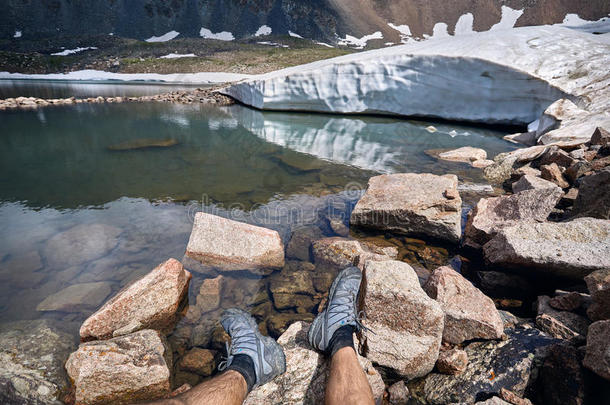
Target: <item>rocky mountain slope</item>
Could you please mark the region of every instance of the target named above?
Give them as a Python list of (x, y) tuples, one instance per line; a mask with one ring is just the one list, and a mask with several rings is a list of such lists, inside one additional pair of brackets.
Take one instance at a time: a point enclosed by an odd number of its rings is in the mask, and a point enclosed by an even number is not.
[[(220, 38), (241, 38), (264, 33), (286, 35), (290, 32), (304, 37), (328, 42), (353, 44), (367, 35), (381, 44), (388, 42), (399, 42), (409, 36), (420, 37), (426, 35), (487, 30), (496, 24), (521, 26), (547, 24), (562, 22), (567, 14), (578, 14), (581, 19), (596, 20), (610, 14), (610, 3), (604, 0), (454, 0), (449, 2), (442, 0), (246, 0), (85, 0), (76, 2), (68, 0), (33, 1), (29, 0), (5, 0), (0, 18), (0, 38), (8, 40), (48, 38), (108, 34), (138, 39), (146, 39), (174, 32), (183, 37), (196, 37), (223, 33)], [(260, 31), (262, 26), (269, 27)]]

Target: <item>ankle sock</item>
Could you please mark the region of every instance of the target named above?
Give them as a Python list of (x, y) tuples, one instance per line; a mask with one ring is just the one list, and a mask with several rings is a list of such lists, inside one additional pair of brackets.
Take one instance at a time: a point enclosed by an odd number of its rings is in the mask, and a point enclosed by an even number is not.
[(345, 325), (336, 330), (330, 340), (327, 352), (331, 357), (340, 349), (344, 347), (350, 347), (354, 350), (353, 334), (355, 330), (354, 326), (350, 325)]
[(243, 354), (238, 354), (234, 356), (230, 366), (227, 367), (227, 370), (232, 370), (236, 371), (241, 374), (244, 378), (247, 384), (248, 390), (248, 394), (252, 389), (256, 381), (256, 373), (253, 361), (250, 356)]

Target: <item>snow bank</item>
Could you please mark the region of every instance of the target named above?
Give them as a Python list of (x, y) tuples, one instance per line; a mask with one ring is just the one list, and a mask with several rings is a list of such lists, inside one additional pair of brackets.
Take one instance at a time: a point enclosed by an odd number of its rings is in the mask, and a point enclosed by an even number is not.
[(214, 33), (210, 30), (204, 27), (203, 26), (200, 30), (200, 36), (207, 39), (213, 39), (225, 41), (232, 41), (235, 39), (232, 33), (227, 31), (217, 32), (219, 33)]
[(513, 28), (515, 26), (516, 22), (521, 16), (524, 12), (524, 9), (516, 10), (504, 5), (501, 8), (502, 14), (501, 21), (491, 27), (490, 31), (496, 30), (507, 29)]
[(96, 47), (79, 47), (74, 49), (61, 51), (62, 52), (53, 53), (50, 55), (57, 56), (66, 56), (88, 50), (92, 50), (99, 49)]
[(180, 58), (193, 57), (197, 57), (197, 55), (193, 54), (194, 53), (186, 54), (171, 53), (160, 57), (158, 58), (160, 59), (173, 59)]
[(459, 17), (454, 29), (454, 35), (458, 36), (459, 35), (469, 35), (474, 33), (473, 24), (474, 18), (472, 13), (467, 13)]
[(133, 74), (108, 72), (95, 70), (82, 70), (67, 73), (47, 74), (24, 74), (18, 73), (0, 72), (0, 79), (33, 79), (56, 80), (86, 80), (90, 81), (97, 80), (140, 81), (154, 81), (172, 83), (181, 83), (204, 84), (224, 83), (247, 79), (255, 77), (252, 75), (218, 72), (208, 72), (172, 74), (135, 73)]
[(173, 30), (159, 37), (153, 36), (145, 40), (147, 42), (165, 42), (173, 39), (177, 37), (180, 33)]
[(272, 29), (270, 27), (266, 25), (262, 25), (256, 32), (254, 35), (255, 36), (264, 36), (269, 35), (272, 33)]
[(22, 31), (18, 30), (16, 30), (14, 34), (13, 38), (21, 38), (22, 36)]
[(610, 39), (559, 27), (544, 26), (478, 33), (472, 35), (437, 39), (353, 54), (269, 73), (224, 89), (224, 93), (258, 109), (292, 110), (347, 113), (367, 113), (430, 117), (488, 123), (527, 124), (537, 119), (547, 106), (559, 98), (576, 99), (590, 91), (590, 84), (599, 89), (609, 85)]
[(289, 36), (297, 38), (302, 38), (300, 39), (304, 38), (298, 34), (291, 31), (288, 31), (289, 35)]
[(368, 40), (379, 39), (383, 39), (383, 34), (379, 31), (375, 32), (375, 33), (358, 38), (347, 34), (345, 38), (339, 38), (337, 42), (339, 45), (350, 46), (356, 49), (363, 49), (367, 44)]
[(276, 47), (289, 48), (289, 46), (287, 45), (269, 41), (258, 41), (257, 44), (272, 46)]

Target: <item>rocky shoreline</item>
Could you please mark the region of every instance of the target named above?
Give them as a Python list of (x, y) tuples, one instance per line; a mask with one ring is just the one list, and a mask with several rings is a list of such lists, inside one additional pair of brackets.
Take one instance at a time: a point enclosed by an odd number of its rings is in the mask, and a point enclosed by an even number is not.
[(75, 97), (55, 99), (46, 99), (34, 97), (23, 97), (0, 99), (0, 110), (19, 109), (33, 109), (50, 106), (57, 105), (92, 104), (101, 103), (153, 102), (168, 102), (188, 104), (197, 103), (204, 103), (222, 106), (232, 105), (236, 102), (229, 97), (221, 94), (217, 92), (217, 88), (198, 88), (193, 90), (183, 90), (149, 96), (131, 97), (103, 97), (75, 98)]

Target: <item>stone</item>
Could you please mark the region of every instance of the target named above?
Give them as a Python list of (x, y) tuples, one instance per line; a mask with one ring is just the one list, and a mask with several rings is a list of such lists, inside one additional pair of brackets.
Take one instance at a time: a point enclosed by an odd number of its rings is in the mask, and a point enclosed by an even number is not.
[(478, 160), (474, 161), (471, 163), (472, 167), (477, 168), (483, 169), (490, 166), (494, 164), (494, 160), (484, 159), (482, 160)]
[(204, 280), (199, 290), (199, 293), (196, 299), (196, 305), (200, 310), (202, 314), (215, 310), (220, 306), (224, 283), (224, 277), (220, 275), (216, 277)]
[(60, 267), (65, 268), (87, 262), (101, 257), (117, 246), (121, 232), (120, 228), (104, 224), (82, 224), (69, 229), (50, 238), (43, 247), (43, 254), (48, 264), (53, 267)]
[(580, 308), (583, 303), (583, 297), (581, 293), (575, 292), (568, 292), (567, 294), (557, 295), (549, 300), (548, 303), (551, 308), (561, 311), (568, 311), (572, 312)]
[(591, 296), (592, 303), (587, 310), (587, 314), (591, 320), (595, 321), (600, 320), (610, 319), (610, 269), (604, 269), (593, 272), (584, 278)]
[(410, 235), (429, 237), (454, 243), (459, 241), (461, 234), (461, 199), (457, 190), (458, 181), (455, 175), (438, 176), (430, 174), (405, 173), (376, 176), (369, 179), (368, 187), (364, 195), (355, 206), (350, 218), (350, 225)]
[(532, 405), (532, 403), (529, 399), (520, 397), (511, 391), (504, 388), (503, 387), (500, 391), (500, 397), (504, 400), (508, 402), (513, 405)]
[(397, 261), (368, 261), (365, 266), (360, 295), (362, 303), (361, 309), (367, 316), (361, 322), (375, 333), (368, 333), (361, 339), (363, 355), (377, 364), (391, 369), (399, 375), (408, 379), (424, 376), (433, 369), (437, 359), (443, 332), (444, 314), (439, 304), (427, 296), (421, 287), (415, 271), (406, 263)]
[(28, 251), (23, 253), (14, 255), (12, 254), (6, 259), (0, 262), (0, 283), (7, 283), (12, 286), (20, 289), (33, 288), (42, 282), (48, 274), (39, 271), (43, 266), (40, 255), (37, 251)]
[(483, 248), (486, 261), (491, 264), (520, 269), (528, 267), (540, 273), (563, 277), (580, 279), (593, 271), (610, 267), (610, 222), (606, 220), (587, 218), (579, 218), (568, 222), (558, 223), (546, 223), (523, 222), (503, 228)]
[(408, 401), (410, 397), (409, 391), (404, 381), (401, 380), (391, 385), (388, 389), (389, 399), (389, 405), (407, 405)]
[(467, 353), (463, 350), (457, 348), (453, 348), (453, 349), (440, 352), (438, 359), (436, 363), (436, 367), (439, 372), (443, 374), (454, 375), (459, 374), (465, 370), (468, 363), (468, 357)]
[(444, 152), (438, 154), (438, 157), (443, 160), (460, 162), (471, 163), (475, 161), (487, 159), (487, 152), (483, 149), (465, 146), (457, 149)]
[(475, 403), (475, 405), (512, 405), (508, 402), (507, 402), (496, 396), (493, 397), (488, 399), (484, 401), (480, 401)]
[(556, 184), (563, 189), (564, 188), (568, 188), (570, 184), (566, 181), (559, 167), (556, 163), (550, 163), (552, 164), (544, 165), (540, 166), (541, 173), (541, 177)]
[(286, 268), (282, 272), (275, 274), (270, 277), (269, 289), (272, 295), (279, 294), (303, 294), (310, 295), (314, 293), (314, 289), (312, 281), (311, 272), (298, 271), (299, 267), (296, 267), (297, 271), (292, 271)]
[(582, 178), (579, 184), (578, 196), (574, 202), (574, 206), (572, 211), (572, 215), (578, 217), (589, 217), (605, 219), (610, 219), (610, 166), (594, 174)]
[(266, 325), (269, 332), (270, 336), (278, 337), (284, 333), (292, 323), (300, 321), (307, 322), (312, 322), (315, 316), (311, 313), (300, 314), (282, 313), (273, 313), (267, 318)]
[(63, 366), (70, 353), (77, 346), (73, 336), (64, 332), (49, 320), (36, 320), (32, 321), (19, 321), (0, 324), (0, 361), (2, 365), (0, 369), (0, 404), (51, 404), (58, 403), (57, 395), (68, 390), (69, 382)]
[(453, 403), (475, 403), (478, 398), (499, 395), (501, 388), (509, 389), (519, 396), (524, 396), (525, 391), (537, 374), (541, 363), (550, 345), (558, 342), (554, 339), (550, 338), (534, 328), (525, 328), (517, 327), (506, 330), (506, 339), (498, 341), (487, 341), (471, 343), (465, 348), (469, 361), (465, 371), (457, 375), (445, 375), (437, 373), (432, 373), (420, 380), (409, 383), (409, 388), (413, 399), (425, 403), (437, 405)]
[(174, 259), (170, 259), (155, 268), (146, 275), (125, 288), (107, 302), (84, 322), (80, 329), (80, 336), (83, 341), (94, 339), (104, 339), (128, 334), (143, 329), (156, 329), (167, 335), (173, 328), (178, 318), (178, 309), (188, 290), (191, 274), (185, 270), (180, 262)]
[(198, 212), (195, 216), (192, 232), (186, 250), (186, 256), (196, 259), (205, 265), (225, 271), (248, 270), (254, 273), (268, 273), (274, 269), (284, 267), (284, 248), (279, 235), (276, 231), (235, 221), (206, 213)]
[(539, 384), (542, 403), (550, 405), (582, 405), (586, 404), (587, 387), (588, 383), (585, 373), (586, 372), (581, 365), (581, 357), (577, 348), (568, 343), (562, 343), (551, 346), (540, 370)]
[[(286, 372), (264, 385), (255, 388), (246, 398), (243, 405), (266, 404), (320, 404), (324, 402), (325, 389), (329, 371), (329, 361), (325, 356), (313, 350), (310, 346), (307, 339), (308, 323), (302, 322), (295, 322), (279, 337), (278, 342), (283, 348), (286, 358)], [(372, 389), (375, 400), (379, 401), (383, 398), (385, 387), (380, 375), (372, 365), (371, 361), (359, 355), (358, 360), (363, 369)]]
[(330, 218), (329, 221), (329, 225), (333, 232), (338, 235), (344, 237), (350, 236), (349, 235), (349, 227), (344, 223), (343, 219), (337, 218)]
[(497, 339), (502, 336), (504, 329), (502, 320), (492, 300), (484, 294), (461, 275), (449, 266), (444, 266), (436, 269), (423, 287), (427, 294), (439, 303), (445, 315), (443, 341), (455, 344), (474, 339)]
[[(171, 138), (163, 139), (153, 139), (141, 138), (123, 142), (118, 144), (108, 146), (107, 149), (111, 151), (123, 151), (138, 150), (154, 148), (165, 148), (177, 145), (180, 143), (176, 140)], [(106, 100), (111, 102), (115, 100), (110, 101), (111, 99)]]
[(584, 341), (589, 323), (585, 317), (572, 312), (555, 310), (549, 305), (550, 297), (546, 296), (539, 296), (536, 305), (537, 316), (536, 319), (536, 326), (543, 331), (552, 336), (559, 339), (576, 339)]
[(304, 261), (310, 261), (310, 255), (311, 245), (313, 241), (323, 238), (323, 234), (319, 227), (315, 226), (307, 226), (305, 227), (301, 227), (294, 230), (288, 243), (286, 249), (286, 257), (298, 259)]
[(592, 136), (590, 141), (591, 145), (595, 145), (608, 146), (610, 145), (610, 132), (604, 128), (598, 127), (594, 132)]
[(607, 338), (610, 336), (610, 320), (603, 320), (592, 323), (589, 327), (587, 337), (586, 354), (583, 363), (584, 366), (610, 382), (610, 356), (607, 354), (610, 353), (610, 339)]
[(121, 404), (130, 404), (138, 401), (151, 400), (164, 397), (171, 392), (170, 383), (171, 353), (168, 349), (164, 338), (155, 330), (145, 329), (140, 331), (108, 340), (94, 341), (81, 344), (77, 351), (71, 354), (66, 363), (66, 369), (75, 386), (75, 398), (77, 404), (102, 404), (106, 403)]
[(520, 298), (527, 297), (533, 294), (533, 288), (532, 283), (525, 278), (519, 275), (497, 271), (478, 271), (477, 275), (479, 279), (481, 289), (487, 294), (497, 297), (518, 297)]
[(213, 351), (196, 347), (188, 351), (182, 358), (179, 363), (179, 368), (188, 372), (193, 372), (205, 377), (205, 376), (209, 376), (214, 372), (216, 367), (215, 360), (215, 356)]
[(110, 295), (112, 288), (110, 282), (94, 282), (90, 283), (74, 284), (51, 295), (46, 298), (36, 306), (37, 311), (51, 311), (74, 312), (82, 312), (94, 310)]
[(575, 161), (568, 153), (556, 146), (551, 146), (539, 160), (539, 165), (548, 165), (554, 163), (561, 167), (566, 168), (570, 167)]
[(512, 184), (512, 190), (515, 194), (525, 190), (548, 189), (556, 189), (559, 187), (554, 183), (552, 182), (533, 175), (525, 174), (517, 181)]
[(465, 244), (471, 247), (478, 248), (491, 240), (500, 229), (522, 221), (545, 221), (563, 194), (559, 187), (551, 188), (525, 190), (516, 194), (489, 198), (481, 198), (469, 215), (464, 232)]
[(331, 237), (318, 240), (313, 243), (312, 248), (314, 259), (317, 264), (324, 264), (340, 268), (343, 268), (355, 265), (362, 268), (366, 260), (390, 260), (397, 257), (398, 253), (397, 248), (380, 248), (370, 243), (364, 243), (356, 240), (338, 237)]
[(587, 173), (591, 171), (591, 163), (584, 161), (578, 161), (571, 165), (565, 172), (565, 177), (573, 183), (578, 179), (583, 176)]

